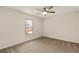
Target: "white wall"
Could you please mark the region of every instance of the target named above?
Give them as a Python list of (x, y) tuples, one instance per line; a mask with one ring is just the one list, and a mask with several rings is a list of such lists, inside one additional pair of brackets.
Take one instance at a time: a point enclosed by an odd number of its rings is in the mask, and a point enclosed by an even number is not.
[[(8, 8), (2, 7), (0, 7), (0, 49), (11, 46), (15, 45), (19, 43), (20, 43), (33, 39), (41, 36), (42, 35), (42, 31), (41, 26), (42, 28), (41, 24), (42, 26), (41, 22), (42, 21), (38, 18), (31, 15), (20, 13), (22, 12), (18, 12)], [(25, 18), (29, 18), (33, 20), (33, 34), (31, 35), (26, 35), (26, 39), (25, 36), (25, 26), (24, 22)]]
[[(16, 44), (24, 42), (30, 40), (37, 38), (42, 36), (42, 32), (44, 34), (43, 35), (48, 37), (55, 38), (68, 41), (75, 42), (79, 43), (79, 13), (77, 12), (70, 13), (66, 14), (55, 15), (50, 18), (44, 20), (34, 16), (27, 14), (26, 14), (19, 12), (16, 11), (8, 8), (2, 7), (0, 7), (0, 49), (11, 46), (16, 45)], [(31, 35), (26, 35), (26, 38), (25, 35), (25, 26), (24, 22), (25, 18), (28, 18), (33, 20), (33, 34)], [(43, 27), (43, 31), (42, 30)]]
[(53, 15), (52, 17), (45, 20), (43, 26), (44, 24), (43, 28), (44, 26), (43, 30), (44, 28), (43, 32), (44, 31), (43, 35), (48, 37), (55, 38), (68, 41), (75, 42), (79, 43), (79, 12), (71, 12), (73, 13), (68, 13), (56, 15)]

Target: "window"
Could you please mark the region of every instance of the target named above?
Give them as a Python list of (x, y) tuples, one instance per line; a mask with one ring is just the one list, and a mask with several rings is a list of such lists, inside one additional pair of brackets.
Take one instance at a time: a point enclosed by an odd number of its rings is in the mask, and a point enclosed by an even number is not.
[(26, 19), (25, 22), (25, 30), (26, 34), (32, 34), (32, 20)]

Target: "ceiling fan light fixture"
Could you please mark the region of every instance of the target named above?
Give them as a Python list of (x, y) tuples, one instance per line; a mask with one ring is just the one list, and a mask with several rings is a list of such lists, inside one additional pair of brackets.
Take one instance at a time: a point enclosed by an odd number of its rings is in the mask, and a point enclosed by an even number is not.
[(43, 15), (47, 15), (47, 12), (45, 11), (42, 12)]
[(40, 11), (41, 11), (40, 14), (44, 14), (42, 15), (47, 16), (47, 14), (51, 13), (55, 13), (55, 11), (50, 10), (54, 7), (52, 6), (47, 6), (49, 7), (45, 7), (40, 9), (36, 8)]

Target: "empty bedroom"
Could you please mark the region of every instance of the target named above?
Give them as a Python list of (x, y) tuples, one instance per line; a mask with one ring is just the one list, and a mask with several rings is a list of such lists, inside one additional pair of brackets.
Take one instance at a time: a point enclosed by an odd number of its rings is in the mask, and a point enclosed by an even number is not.
[(79, 53), (79, 6), (0, 6), (0, 53)]

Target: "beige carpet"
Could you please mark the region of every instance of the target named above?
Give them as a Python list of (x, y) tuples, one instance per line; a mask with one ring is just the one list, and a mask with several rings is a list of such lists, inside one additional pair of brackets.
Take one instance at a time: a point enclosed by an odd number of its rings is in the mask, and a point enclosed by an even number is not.
[(75, 43), (68, 42), (60, 40), (48, 38), (43, 37), (38, 39), (37, 39), (29, 41), (30, 42), (26, 42), (22, 44), (20, 44), (16, 46), (12, 47), (2, 50), (0, 51), (2, 52), (6, 52), (13, 53), (11, 52), (16, 53), (78, 53), (79, 51), (79, 44)]

